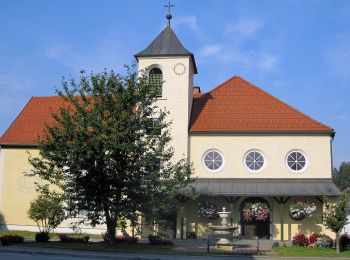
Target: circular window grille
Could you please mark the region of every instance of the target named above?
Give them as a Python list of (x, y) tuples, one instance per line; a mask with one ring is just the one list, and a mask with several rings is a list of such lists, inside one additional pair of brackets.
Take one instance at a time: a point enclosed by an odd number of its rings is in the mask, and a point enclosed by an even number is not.
[(203, 157), (203, 162), (205, 166), (208, 170), (212, 172), (216, 172), (220, 171), (223, 167), (224, 163), (223, 157), (220, 152), (219, 152), (215, 150), (210, 150), (206, 152)]
[(245, 155), (245, 159), (244, 159), (246, 167), (251, 171), (253, 172), (257, 172), (262, 170), (265, 164), (265, 160), (263, 154), (260, 152), (255, 150), (249, 152)]
[(291, 151), (287, 156), (286, 161), (288, 168), (293, 172), (303, 172), (307, 167), (307, 161), (306, 157), (302, 152), (298, 151)]

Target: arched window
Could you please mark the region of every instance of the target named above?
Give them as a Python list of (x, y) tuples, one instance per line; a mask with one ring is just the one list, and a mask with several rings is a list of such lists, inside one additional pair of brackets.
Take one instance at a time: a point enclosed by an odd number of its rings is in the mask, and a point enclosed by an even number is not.
[(161, 69), (157, 68), (154, 68), (150, 70), (149, 75), (149, 83), (153, 86), (153, 90), (157, 97), (161, 97), (162, 95), (162, 91), (163, 75)]

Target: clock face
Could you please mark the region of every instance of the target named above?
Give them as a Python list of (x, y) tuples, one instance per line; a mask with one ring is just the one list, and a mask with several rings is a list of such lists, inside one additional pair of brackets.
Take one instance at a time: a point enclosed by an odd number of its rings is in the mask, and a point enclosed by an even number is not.
[(178, 63), (174, 65), (173, 69), (175, 74), (181, 76), (179, 75), (183, 75), (186, 71), (186, 68), (184, 64), (180, 63)]

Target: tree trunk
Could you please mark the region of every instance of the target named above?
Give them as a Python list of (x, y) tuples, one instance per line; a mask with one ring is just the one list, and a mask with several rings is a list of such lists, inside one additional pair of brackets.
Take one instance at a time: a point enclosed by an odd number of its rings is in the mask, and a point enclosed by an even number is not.
[(336, 232), (336, 253), (339, 254), (340, 254), (340, 231)]
[(104, 212), (105, 212), (106, 221), (107, 231), (107, 235), (108, 243), (111, 244), (115, 244), (116, 242), (116, 228), (117, 222), (116, 224), (116, 219), (112, 218), (110, 215), (110, 213), (107, 205), (105, 204), (107, 203), (103, 203)]

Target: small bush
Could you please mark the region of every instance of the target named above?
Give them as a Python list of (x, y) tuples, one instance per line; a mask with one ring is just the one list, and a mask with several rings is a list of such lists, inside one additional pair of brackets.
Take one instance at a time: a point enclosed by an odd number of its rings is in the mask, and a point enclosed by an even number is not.
[(277, 241), (272, 244), (272, 248), (277, 247), (279, 246), (279, 242)]
[(297, 234), (293, 237), (292, 242), (293, 245), (305, 247), (309, 245), (309, 240), (303, 233), (299, 233)]
[(64, 234), (59, 234), (58, 236), (61, 242), (74, 242), (87, 243), (89, 240), (89, 236), (85, 236), (79, 237), (75, 236), (71, 236)]
[(36, 241), (39, 242), (47, 242), (50, 238), (49, 234), (46, 232), (38, 232), (40, 233), (36, 233), (35, 238)]
[(322, 234), (320, 234), (315, 243), (316, 246), (318, 247), (329, 248), (333, 246), (333, 241), (329, 236)]
[(340, 237), (340, 246), (341, 248), (345, 248), (349, 246), (350, 242), (350, 238), (348, 234), (346, 232), (344, 235), (343, 233)]
[(312, 233), (309, 237), (309, 244), (315, 244), (317, 240), (317, 239), (319, 236), (320, 235), (316, 233)]
[(197, 239), (197, 236), (195, 232), (191, 231), (192, 232), (187, 232), (186, 235), (187, 238), (190, 239)]
[(1, 240), (2, 245), (9, 245), (18, 243), (22, 243), (24, 241), (24, 237), (16, 235), (4, 235), (0, 237), (0, 242)]
[(130, 244), (136, 244), (138, 241), (139, 240), (135, 237), (128, 237), (127, 239), (127, 243)]
[(157, 235), (149, 235), (148, 237), (150, 244), (157, 245), (174, 245), (174, 243), (173, 242), (169, 240), (163, 239), (159, 236)]

